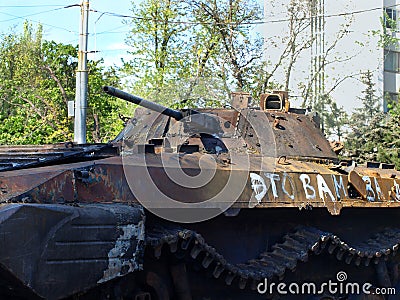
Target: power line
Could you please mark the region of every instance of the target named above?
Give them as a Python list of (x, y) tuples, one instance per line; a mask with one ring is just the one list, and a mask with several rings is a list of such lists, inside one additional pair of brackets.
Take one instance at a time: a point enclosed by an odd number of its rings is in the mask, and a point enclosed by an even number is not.
[(111, 49), (97, 50), (97, 52), (105, 53), (106, 52), (110, 52), (129, 51), (129, 49), (127, 48), (118, 48), (114, 49)]
[(68, 44), (77, 43), (79, 42), (79, 39), (77, 38), (75, 39), (64, 42), (64, 44)]
[(97, 35), (101, 35), (114, 34), (127, 33), (131, 32), (130, 30), (127, 30), (123, 31), (105, 31), (98, 33), (97, 34)]
[[(337, 17), (343, 16), (360, 14), (362, 13), (374, 11), (381, 10), (385, 8), (391, 8), (395, 7), (400, 6), (400, 4), (396, 4), (394, 5), (387, 6), (381, 7), (377, 7), (368, 9), (352, 11), (352, 12), (343, 13), (339, 13), (327, 15), (323, 16), (326, 18)], [(263, 23), (271, 23), (286, 22), (290, 20), (288, 19), (281, 19), (277, 20), (266, 21)], [(300, 18), (296, 20), (299, 20), (307, 19), (310, 17), (306, 17), (304, 18)], [(313, 17), (317, 17), (315, 16), (310, 16)]]
[(16, 19), (24, 19), (28, 17), (29, 17), (46, 13), (57, 11), (63, 9), (69, 8), (72, 7), (79, 6), (79, 4), (74, 4), (72, 5), (71, 5), (60, 7), (54, 9), (43, 11), (38, 12), (23, 16), (17, 16), (10, 14), (2, 12), (1, 13), (5, 15), (8, 15), (14, 17), (11, 19), (5, 20), (1, 20), (0, 22), (7, 22), (12, 21)]
[[(0, 6), (6, 8), (13, 8), (46, 7), (57, 7), (57, 8), (49, 10), (39, 12), (23, 16), (18, 16), (4, 12), (0, 12), (0, 14), (6, 15), (14, 18), (0, 21), (0, 23), (4, 22), (8, 22), (17, 19), (26, 19), (32, 16), (69, 8), (73, 7), (80, 6), (80, 4), (73, 4), (68, 6), (60, 5), (4, 5)], [(251, 25), (257, 25), (288, 22), (290, 20), (285, 18), (284, 19), (270, 20), (260, 20), (249, 22), (244, 22), (239, 24), (236, 22), (228, 22), (220, 23), (206, 22), (184, 21), (169, 21), (169, 23), (174, 24), (199, 25), (244, 25), (242, 26)], [(128, 19), (147, 20), (152, 20), (151, 18), (141, 17), (142, 16), (126, 15), (112, 12), (108, 11), (100, 11), (95, 9), (91, 9), (92, 12), (99, 13), (102, 15), (106, 15), (111, 17), (115, 17)], [(359, 14), (384, 9), (382, 7), (369, 8), (371, 9), (358, 10), (350, 12), (340, 13), (325, 15), (325, 18), (339, 17)], [(29, 19), (29, 21), (42, 24), (42, 25), (66, 31), (72, 33), (77, 33), (77, 31), (71, 30), (61, 27), (36, 21)], [(114, 30), (124, 27), (125, 26), (120, 26), (111, 30), (103, 31), (96, 34), (100, 35), (105, 34), (124, 33), (130, 31), (118, 31), (114, 32)], [(396, 4), (394, 5), (384, 7), (387, 8), (391, 8), (395, 7), (400, 6), (400, 4)], [(303, 18), (299, 18), (296, 20), (304, 20), (309, 18), (309, 16)]]
[[(70, 33), (78, 34), (78, 32), (76, 31), (71, 30), (61, 27), (49, 24), (34, 20), (25, 18), (26, 17), (17, 16), (12, 14), (1, 12), (0, 13), (1, 14), (9, 16), (14, 17), (14, 19), (20, 19), (27, 20), (31, 22), (43, 25), (48, 27), (55, 28), (61, 30), (66, 31)], [(0, 21), (0, 22), (4, 22), (5, 21)]]
[[(268, 20), (260, 20), (249, 22), (244, 22), (239, 24), (236, 22), (225, 22), (221, 23), (209, 22), (181, 21), (168, 21), (169, 23), (174, 24), (199, 25), (258, 25), (275, 23), (279, 23), (290, 22), (290, 19), (286, 19)], [(400, 6), (400, 4), (397, 4), (389, 6), (381, 7), (377, 7), (368, 9), (358, 10), (350, 12), (340, 13), (325, 15), (324, 18), (329, 18), (347, 16), (352, 16), (358, 14), (374, 11), (381, 10), (384, 8), (391, 8), (395, 7)], [(142, 16), (126, 15), (120, 14), (108, 11), (99, 11), (95, 9), (91, 9), (92, 12), (99, 13), (102, 15), (106, 15), (108, 16), (129, 19), (145, 20), (149, 21), (153, 20), (152, 18), (140, 17)], [(309, 16), (302, 18), (298, 18), (295, 20), (303, 20), (308, 19), (311, 17)], [(159, 20), (159, 22), (165, 22), (165, 20)]]
[(63, 7), (66, 5), (0, 5), (0, 8), (25, 8), (42, 7)]
[(128, 25), (122, 25), (117, 27), (104, 31), (100, 31), (102, 32), (97, 33), (98, 35), (102, 34), (115, 33), (126, 33), (131, 31), (127, 30), (129, 31), (114, 31), (122, 28), (124, 28)]

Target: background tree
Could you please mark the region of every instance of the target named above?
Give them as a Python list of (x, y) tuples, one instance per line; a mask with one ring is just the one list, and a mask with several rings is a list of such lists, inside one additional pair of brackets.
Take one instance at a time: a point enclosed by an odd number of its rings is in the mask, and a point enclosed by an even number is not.
[(325, 135), (331, 140), (337, 140), (342, 141), (347, 132), (347, 127), (349, 117), (343, 107), (339, 107), (332, 97), (326, 96), (325, 102), (325, 107), (323, 110), (319, 107), (316, 107), (316, 110), (322, 111), (323, 117), (324, 118), (320, 118), (324, 121), (323, 127)]
[[(269, 90), (279, 88), (289, 92), (292, 73), (300, 56), (310, 48), (313, 42), (313, 37), (310, 36), (311, 27), (310, 8), (306, 1), (301, 1), (291, 0), (280, 9), (287, 12), (286, 18), (288, 22), (287, 30), (282, 34), (270, 37), (263, 46), (263, 50), (265, 54), (264, 60), (258, 73), (261, 75), (257, 89), (260, 93), (264, 93)], [(270, 53), (280, 51), (280, 53), (277, 57), (271, 58)], [(280, 80), (276, 78), (277, 75), (281, 76), (282, 73), (284, 80)], [(275, 7), (273, 9), (279, 9)]]
[[(229, 98), (230, 92), (238, 89), (249, 90), (254, 77), (250, 71), (255, 62), (262, 57), (262, 49), (258, 46), (261, 41), (259, 37), (251, 37), (249, 23), (260, 18), (261, 9), (255, 1), (232, 0), (228, 2), (222, 2), (211, 0), (189, 0), (182, 2), (145, 0), (137, 7), (132, 10), (136, 17), (130, 24), (132, 30), (126, 42), (135, 49), (131, 52), (134, 56), (131, 62), (126, 62), (124, 69), (126, 73), (135, 74), (129, 84), (132, 91), (152, 100), (162, 101), (168, 104), (172, 102), (182, 102), (186, 105), (223, 105)], [(157, 57), (167, 57), (164, 68), (159, 70), (157, 61)], [(159, 48), (160, 41), (165, 46)], [(163, 79), (161, 83), (159, 77)]]
[[(270, 32), (280, 31), (278, 34), (272, 34), (265, 41), (263, 48), (264, 56), (264, 62), (258, 73), (260, 78), (258, 88), (259, 93), (278, 88), (283, 89), (291, 93), (296, 92), (300, 99), (302, 99), (302, 107), (321, 107), (320, 114), (326, 109), (324, 103), (318, 104), (313, 102), (311, 98), (312, 93), (312, 89), (319, 75), (323, 73), (330, 66), (346, 63), (358, 54), (356, 53), (345, 55), (338, 46), (341, 40), (347, 36), (352, 22), (352, 17), (344, 17), (343, 23), (339, 27), (336, 33), (330, 35), (325, 40), (325, 51), (321, 53), (319, 69), (311, 76), (309, 71), (312, 66), (307, 66), (310, 61), (311, 48), (316, 41), (316, 36), (311, 34), (312, 21), (316, 14), (315, 9), (308, 1), (290, 0), (283, 5), (277, 7), (278, 2), (271, 1), (273, 10), (285, 11), (286, 15), (282, 19), (286, 21), (279, 25), (270, 24), (275, 27)], [(332, 93), (341, 83), (349, 78), (353, 78), (360, 74), (342, 74), (337, 78), (330, 78), (330, 83), (325, 82), (325, 97), (329, 97)], [(305, 75), (300, 79), (296, 78), (296, 82), (292, 81), (293, 74), (298, 74), (300, 71)], [(281, 28), (287, 24), (285, 31)]]
[(397, 104), (390, 110), (388, 118), (384, 121), (386, 121), (383, 126), (374, 132), (372, 132), (375, 143), (376, 157), (378, 161), (395, 164), (398, 170), (400, 167), (400, 159), (399, 155), (400, 151), (400, 105)]
[(249, 71), (254, 62), (259, 61), (262, 56), (262, 39), (258, 36), (251, 33), (252, 23), (261, 19), (262, 13), (260, 6), (255, 1), (231, 0), (229, 1), (202, 0), (193, 2), (197, 10), (197, 15), (202, 16), (200, 25), (210, 31), (210, 28), (216, 28), (214, 35), (217, 41), (219, 41), (218, 56), (214, 56), (214, 61), (215, 67), (220, 66), (219, 70), (228, 73), (227, 80), (230, 76), (233, 80), (233, 88), (240, 90), (248, 89), (251, 82), (249, 82)]
[[(60, 142), (71, 140), (73, 133), (73, 120), (67, 117), (67, 100), (74, 100), (75, 88), (75, 73), (77, 65), (77, 48), (71, 45), (60, 44), (43, 40), (41, 25), (34, 29), (29, 23), (25, 23), (22, 34), (11, 32), (3, 35), (3, 39), (0, 43), (0, 101), (2, 108), (0, 115), (0, 144), (38, 144)], [(122, 127), (122, 121), (118, 120), (117, 110), (125, 108), (125, 103), (100, 93), (102, 85), (106, 83), (119, 84), (114, 72), (106, 70), (99, 62), (89, 62), (89, 106), (88, 121), (92, 134), (88, 137), (88, 141), (106, 141)]]
[(365, 85), (365, 87), (360, 98), (362, 105), (360, 108), (356, 108), (349, 120), (350, 132), (346, 140), (346, 148), (350, 156), (356, 158), (358, 162), (363, 162), (367, 160), (373, 160), (377, 159), (377, 145), (382, 138), (382, 126), (386, 123), (386, 118), (381, 109), (381, 100), (376, 94), (375, 84), (372, 79), (372, 73), (368, 70), (362, 77), (362, 81)]
[[(352, 23), (352, 19), (347, 19), (341, 26), (338, 32), (334, 36), (331, 42), (327, 45), (325, 45), (325, 50), (320, 59), (320, 64), (318, 70), (314, 73), (312, 77), (309, 77), (304, 81), (297, 83), (303, 100), (302, 107), (309, 106), (311, 107), (318, 106), (324, 109), (324, 103), (313, 103), (313, 100), (311, 96), (313, 87), (317, 78), (321, 72), (325, 72), (328, 67), (333, 66), (337, 67), (337, 65), (346, 63), (358, 55), (358, 53), (343, 55), (338, 48), (340, 41), (350, 33), (349, 29)], [(358, 76), (362, 75), (362, 71), (349, 74), (340, 74), (340, 76), (336, 78), (331, 78), (329, 85), (325, 80), (324, 85), (324, 90), (325, 97), (329, 97), (338, 86), (346, 80), (353, 78), (358, 78)], [(319, 101), (323, 101), (326, 98), (322, 97)]]
[(301, 1), (291, 0), (288, 7), (289, 21), (289, 33), (287, 43), (288, 57), (285, 70), (285, 82), (284, 89), (289, 92), (290, 83), (292, 72), (299, 57), (305, 50), (310, 49), (314, 41), (314, 37), (310, 36), (309, 32), (311, 27), (311, 22), (310, 15), (312, 11), (308, 2), (306, 1)]
[(130, 62), (125, 62), (124, 69), (131, 77), (129, 84), (134, 91), (138, 92), (142, 96), (152, 100), (158, 101), (161, 95), (166, 94), (171, 98), (175, 98), (174, 91), (168, 85), (174, 83), (179, 77), (185, 73), (185, 49), (184, 45), (188, 42), (185, 36), (189, 26), (184, 24), (184, 15), (187, 8), (184, 2), (175, 0), (165, 0), (161, 1), (151, 0), (144, 0), (138, 5), (132, 1), (132, 13), (138, 17), (133, 18), (129, 24), (131, 30), (126, 40), (127, 45), (132, 47), (130, 53), (134, 57)]

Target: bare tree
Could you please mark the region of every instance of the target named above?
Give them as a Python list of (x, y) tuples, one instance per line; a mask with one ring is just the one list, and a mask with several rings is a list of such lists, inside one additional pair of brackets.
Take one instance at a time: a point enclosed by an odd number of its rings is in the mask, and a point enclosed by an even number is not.
[[(315, 10), (309, 1), (299, 0), (292, 0), (283, 8), (287, 13), (286, 17), (279, 21), (287, 25), (286, 34), (272, 37), (266, 41), (264, 50), (267, 55), (273, 51), (272, 48), (282, 50), (274, 62), (265, 63), (263, 67), (263, 76), (260, 91), (264, 92), (270, 87), (272, 83), (277, 81), (277, 74), (283, 74), (283, 79), (280, 87), (288, 91), (291, 89), (294, 71), (299, 69), (299, 60), (309, 57), (311, 58), (311, 48), (316, 41), (315, 35), (311, 34), (312, 30), (312, 23), (315, 12)], [(303, 99), (303, 106), (309, 104), (310, 98), (314, 84), (326, 67), (332, 64), (341, 64), (347, 62), (357, 55), (357, 53), (345, 56), (338, 54), (338, 44), (349, 32), (349, 28), (352, 23), (352, 17), (346, 19), (339, 30), (328, 44), (324, 44), (325, 51), (320, 54), (320, 63), (318, 69), (314, 72), (312, 76), (308, 75), (311, 67), (304, 68), (304, 64), (302, 67), (306, 75), (297, 82), (296, 86), (300, 88), (300, 95)], [(353, 74), (334, 79), (333, 83), (326, 91), (328, 97), (341, 83), (349, 78), (354, 78), (358, 74)]]
[(307, 50), (312, 46), (313, 39), (310, 35), (311, 24), (310, 13), (310, 9), (307, 1), (292, 0), (284, 8), (287, 12), (287, 16), (284, 21), (288, 24), (288, 30), (286, 35), (280, 36), (275, 36), (265, 41), (264, 52), (268, 55), (272, 50), (272, 48), (281, 49), (281, 53), (273, 62), (265, 63), (263, 66), (263, 79), (262, 77), (260, 92), (266, 92), (271, 84), (277, 71), (282, 70), (284, 73), (284, 82), (280, 85), (284, 90), (289, 90), (292, 73), (301, 54)]
[(214, 0), (196, 0), (192, 2), (198, 10), (198, 13), (201, 17), (203, 22), (202, 26), (217, 37), (218, 44), (214, 45), (220, 52), (218, 56), (214, 56), (215, 61), (221, 66), (223, 65), (225, 70), (229, 69), (238, 89), (243, 90), (247, 84), (246, 72), (255, 61), (260, 60), (262, 56), (261, 39), (257, 37), (252, 38), (249, 32), (252, 26), (252, 22), (261, 20), (261, 10), (257, 3), (252, 1), (236, 0), (229, 0), (228, 3)]
[(289, 88), (292, 71), (299, 57), (303, 52), (311, 47), (314, 41), (314, 38), (309, 36), (309, 32), (311, 25), (310, 18), (308, 18), (309, 12), (310, 14), (309, 6), (306, 1), (291, 0), (288, 10), (289, 14), (289, 38), (287, 43), (289, 51), (289, 56), (285, 73), (285, 83), (284, 87), (287, 92)]
[[(324, 71), (329, 65), (346, 63), (358, 55), (360, 53), (355, 53), (351, 55), (346, 55), (342, 57), (335, 55), (335, 51), (337, 51), (337, 46), (340, 41), (349, 33), (349, 28), (352, 23), (351, 18), (347, 23), (343, 24), (341, 28), (331, 43), (327, 46), (325, 51), (321, 57), (321, 63), (317, 71), (303, 86), (301, 94), (303, 99), (302, 106), (310, 105), (312, 106), (310, 95), (312, 91), (312, 87), (319, 73)], [(356, 79), (362, 72), (355, 72), (357, 73), (348, 74), (334, 80), (330, 87), (325, 90), (325, 96), (329, 97), (330, 94), (342, 83), (346, 80), (351, 78)], [(331, 59), (329, 58), (334, 57)]]

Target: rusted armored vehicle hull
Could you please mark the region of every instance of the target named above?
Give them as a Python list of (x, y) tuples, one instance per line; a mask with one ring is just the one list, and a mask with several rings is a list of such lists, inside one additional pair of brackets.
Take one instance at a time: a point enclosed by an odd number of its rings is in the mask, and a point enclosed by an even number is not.
[[(120, 135), (112, 143), (93, 145), (59, 145), (43, 147), (5, 147), (0, 149), (0, 240), (0, 294), (2, 299), (327, 299), (398, 299), (400, 227), (398, 223), (400, 204), (399, 172), (390, 165), (376, 164), (360, 167), (351, 162), (340, 162), (320, 131), (315, 116), (306, 115), (304, 111), (290, 109), (285, 95), (263, 95), (260, 108), (247, 108), (246, 94), (237, 94), (232, 108), (176, 111), (138, 100), (137, 103), (150, 109), (137, 109), (135, 116)], [(107, 87), (106, 91), (118, 96), (123, 92)]]

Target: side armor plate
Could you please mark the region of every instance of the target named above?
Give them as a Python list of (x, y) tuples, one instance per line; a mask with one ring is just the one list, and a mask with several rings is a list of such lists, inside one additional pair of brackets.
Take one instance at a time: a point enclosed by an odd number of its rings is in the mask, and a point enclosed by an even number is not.
[(66, 297), (80, 291), (86, 290), (100, 283), (106, 282), (120, 276), (142, 269), (142, 264), (144, 244), (144, 211), (139, 207), (115, 204), (99, 204), (75, 206), (40, 204), (5, 204), (0, 207), (0, 268), (3, 278), (13, 278), (36, 295), (48, 299), (57, 299)]

